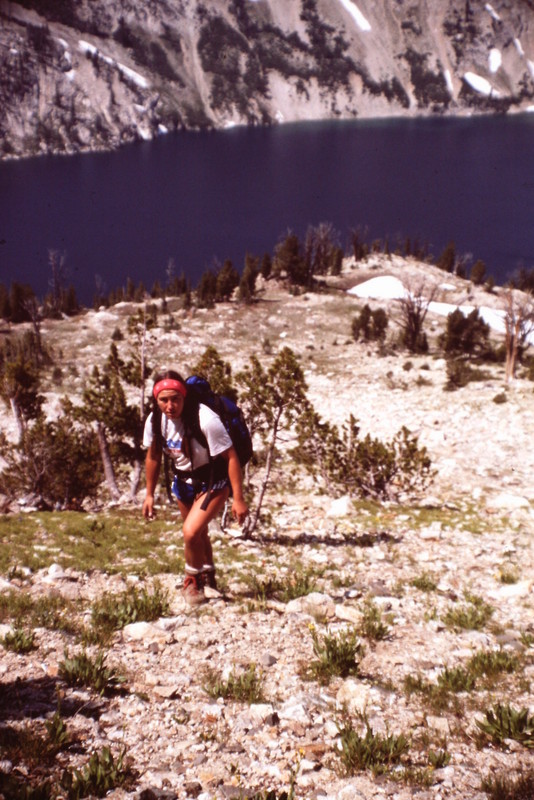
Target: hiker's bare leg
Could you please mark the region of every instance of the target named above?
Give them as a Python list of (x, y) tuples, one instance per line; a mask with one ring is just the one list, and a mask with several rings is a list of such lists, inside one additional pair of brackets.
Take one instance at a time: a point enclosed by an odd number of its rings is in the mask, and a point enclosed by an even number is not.
[(209, 522), (217, 515), (224, 505), (229, 493), (229, 489), (225, 489), (213, 495), (205, 511), (201, 508), (205, 495), (199, 496), (190, 508), (179, 500), (178, 504), (183, 521), (184, 553), (186, 565), (196, 570), (201, 570), (207, 565), (213, 565), (213, 553), (208, 530)]

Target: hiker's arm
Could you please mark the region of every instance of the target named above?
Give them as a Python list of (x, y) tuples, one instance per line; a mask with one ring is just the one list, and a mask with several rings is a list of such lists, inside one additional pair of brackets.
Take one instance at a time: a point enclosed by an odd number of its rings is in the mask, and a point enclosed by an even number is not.
[(154, 441), (152, 442), (147, 452), (145, 463), (146, 479), (146, 494), (142, 509), (143, 516), (148, 519), (152, 518), (155, 514), (154, 509), (154, 496), (158, 482), (162, 455), (161, 448), (158, 448)]
[(243, 496), (243, 483), (241, 466), (235, 449), (231, 447), (223, 454), (228, 463), (228, 475), (232, 490), (232, 516), (236, 519), (239, 524), (243, 523), (248, 515), (249, 511)]

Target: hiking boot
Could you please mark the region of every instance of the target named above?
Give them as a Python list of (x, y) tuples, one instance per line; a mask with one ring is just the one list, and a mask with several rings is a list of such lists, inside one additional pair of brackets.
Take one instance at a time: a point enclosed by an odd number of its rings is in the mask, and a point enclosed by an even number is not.
[(202, 577), (204, 586), (217, 591), (217, 587), (216, 574), (214, 569), (210, 570), (206, 570), (202, 572)]
[(202, 573), (203, 584), (204, 586), (205, 596), (209, 599), (217, 599), (222, 596), (221, 592), (218, 590), (216, 577), (215, 570), (207, 570)]
[(182, 590), (182, 594), (187, 604), (193, 606), (200, 605), (206, 602), (206, 600), (203, 589), (203, 583), (201, 574), (196, 575), (186, 574)]

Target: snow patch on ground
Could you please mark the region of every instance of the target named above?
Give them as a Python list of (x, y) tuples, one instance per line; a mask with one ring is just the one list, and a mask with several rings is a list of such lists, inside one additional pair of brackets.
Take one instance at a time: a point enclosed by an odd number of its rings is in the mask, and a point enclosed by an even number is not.
[(110, 57), (103, 54), (93, 45), (83, 40), (79, 40), (78, 45), (80, 50), (85, 54), (93, 55), (100, 59), (111, 66), (116, 68), (127, 78), (140, 88), (145, 89), (149, 88), (149, 82), (144, 76), (120, 63)]
[(498, 71), (502, 64), (502, 55), (500, 51), (496, 48), (492, 48), (489, 55), (489, 67), (491, 72), (494, 73)]
[(491, 95), (495, 97), (499, 97), (499, 92), (494, 89), (488, 80), (472, 72), (466, 72), (463, 77), (466, 82), (476, 91), (487, 96)]
[(489, 12), (493, 19), (497, 21), (501, 21), (501, 17), (499, 15), (492, 6), (492, 5), (488, 3), (485, 5), (485, 9)]
[(352, 0), (339, 0), (343, 6), (353, 18), (359, 27), (363, 31), (371, 31), (371, 25)]
[(525, 53), (523, 48), (519, 39), (515, 38), (513, 41), (517, 51), (518, 52), (520, 56), (524, 57)]
[[(385, 299), (390, 300), (401, 299), (409, 295), (409, 291), (399, 278), (392, 276), (380, 276), (361, 283), (348, 290), (349, 294), (362, 298)], [(428, 308), (430, 312), (443, 316), (447, 316), (458, 308), (467, 317), (476, 307), (479, 315), (490, 328), (500, 333), (505, 333), (505, 312), (500, 309), (496, 309), (483, 306), (478, 307), (465, 304), (459, 305), (435, 301), (429, 303)], [(534, 344), (534, 333), (528, 337), (529, 344)], [(440, 288), (447, 288), (446, 284)], [(450, 288), (455, 289), (451, 284)]]

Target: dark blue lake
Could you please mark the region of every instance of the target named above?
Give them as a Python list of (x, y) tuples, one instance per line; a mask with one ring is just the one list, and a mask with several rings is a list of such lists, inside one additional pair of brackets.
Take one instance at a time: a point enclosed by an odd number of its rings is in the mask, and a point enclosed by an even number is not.
[(150, 288), (156, 279), (165, 282), (167, 262), (173, 258), (177, 275), (184, 271), (194, 282), (206, 268), (229, 257), (240, 270), (247, 251), (260, 256), (272, 250), (289, 228), (303, 238), (308, 225), (331, 221), (348, 251), (351, 229), (367, 226), (370, 238), (417, 237), (437, 257), (452, 238), (458, 252), (482, 259), (497, 282), (502, 282), (519, 266), (534, 266), (534, 114), (500, 118), (391, 120), (308, 123), (257, 129), (240, 128), (212, 133), (185, 132), (126, 147), (117, 152), (63, 157), (44, 157), (0, 164), (0, 282), (8, 285), (12, 281), (29, 282), (40, 295), (49, 288), (48, 250), (65, 252), (69, 278), (83, 303), (91, 303), (98, 275), (108, 290), (124, 284), (128, 276)]

